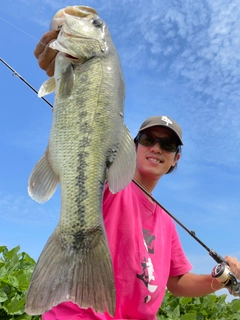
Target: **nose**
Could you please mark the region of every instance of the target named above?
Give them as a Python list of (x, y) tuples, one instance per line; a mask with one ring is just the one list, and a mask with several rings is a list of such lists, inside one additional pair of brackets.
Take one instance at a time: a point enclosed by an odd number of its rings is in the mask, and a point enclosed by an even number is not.
[(162, 150), (160, 142), (161, 141), (157, 141), (151, 148), (150, 150), (155, 153), (162, 153)]

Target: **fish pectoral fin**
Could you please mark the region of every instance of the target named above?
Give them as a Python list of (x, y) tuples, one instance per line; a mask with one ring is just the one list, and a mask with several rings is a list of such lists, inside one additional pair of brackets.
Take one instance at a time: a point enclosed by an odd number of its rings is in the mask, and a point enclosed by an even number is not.
[(62, 75), (60, 79), (59, 89), (58, 91), (61, 98), (67, 97), (71, 95), (73, 87), (74, 87), (75, 76), (74, 75), (73, 67), (70, 63), (63, 72), (62, 70)]
[(54, 193), (56, 189), (59, 182), (59, 178), (58, 177), (54, 172), (49, 162), (48, 155), (48, 147), (46, 151), (40, 160), (38, 161), (33, 170), (30, 176), (28, 183), (28, 192), (29, 196), (39, 203), (43, 203), (50, 199)]
[(53, 75), (52, 77), (51, 77), (42, 84), (38, 92), (38, 97), (40, 98), (51, 93), (55, 91), (55, 79)]
[(135, 145), (129, 131), (125, 125), (123, 125), (123, 132), (117, 153), (115, 158), (112, 163), (109, 167), (107, 171), (107, 178), (109, 186), (109, 190), (113, 193), (115, 193), (125, 188), (132, 180), (135, 172), (136, 164), (136, 154)]
[(81, 308), (87, 308), (91, 307), (97, 312), (103, 313), (107, 311), (113, 316), (115, 309), (115, 303), (116, 297), (112, 264), (107, 242), (103, 231), (99, 234), (94, 234), (92, 229), (89, 238), (86, 234), (86, 241), (77, 245), (63, 238), (56, 228), (44, 248), (39, 258), (34, 270), (27, 293), (25, 310), (27, 314), (32, 315), (42, 314), (51, 309), (55, 306), (65, 301), (71, 301), (77, 304)]

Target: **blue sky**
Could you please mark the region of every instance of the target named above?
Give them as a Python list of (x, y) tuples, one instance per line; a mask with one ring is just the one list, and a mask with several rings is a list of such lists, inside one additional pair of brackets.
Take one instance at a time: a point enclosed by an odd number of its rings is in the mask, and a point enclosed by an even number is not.
[[(184, 144), (182, 156), (177, 171), (162, 178), (154, 193), (155, 198), (201, 239), (209, 247), (223, 256), (230, 254), (240, 259), (240, 249), (238, 240), (240, 216), (239, 178), (240, 138), (240, 95), (239, 91), (240, 77), (240, 62), (239, 58), (240, 44), (240, 8), (238, 0), (151, 0), (121, 0), (117, 2), (104, 0), (92, 1), (86, 0), (84, 4), (95, 8), (108, 25), (121, 59), (126, 85), (125, 122), (134, 138), (141, 123), (148, 117), (154, 115), (168, 115), (173, 118), (182, 126)], [(43, 153), (47, 145), (52, 116), (51, 108), (5, 67), (0, 62), (0, 81), (1, 103), (0, 132), (1, 155), (0, 160), (0, 216), (1, 222), (0, 245), (6, 245), (10, 248), (19, 245), (36, 260), (58, 220), (60, 211), (60, 190), (46, 203), (41, 205), (33, 201), (27, 194), (27, 182), (32, 169)], [(60, 8), (76, 4), (69, 1), (42, 0), (41, 2), (34, 0), (8, 0), (1, 3), (0, 20), (0, 56), (34, 87), (38, 89), (47, 76), (39, 67), (33, 53), (35, 46), (44, 32), (48, 30), (52, 17)], [(200, 273), (210, 273), (215, 263), (202, 247), (179, 227), (179, 231), (183, 246), (189, 259), (194, 266), (193, 271)], [(46, 97), (53, 103), (53, 95)]]

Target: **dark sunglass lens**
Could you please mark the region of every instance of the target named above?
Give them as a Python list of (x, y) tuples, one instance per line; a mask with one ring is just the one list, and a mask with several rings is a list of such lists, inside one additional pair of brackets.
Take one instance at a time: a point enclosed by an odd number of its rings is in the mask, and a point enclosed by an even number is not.
[(169, 140), (162, 140), (161, 143), (162, 148), (166, 151), (171, 152), (176, 152), (177, 150), (178, 145), (177, 144), (175, 141)]
[(154, 135), (148, 133), (144, 133), (139, 135), (138, 141), (141, 145), (146, 146), (152, 146), (156, 144), (157, 142), (159, 143), (161, 148), (166, 151), (169, 152), (176, 152), (178, 147), (178, 146), (177, 142), (171, 139), (167, 138), (159, 138)]
[(155, 143), (156, 139), (152, 136), (148, 134), (142, 134), (139, 139), (139, 143), (145, 146), (151, 146)]

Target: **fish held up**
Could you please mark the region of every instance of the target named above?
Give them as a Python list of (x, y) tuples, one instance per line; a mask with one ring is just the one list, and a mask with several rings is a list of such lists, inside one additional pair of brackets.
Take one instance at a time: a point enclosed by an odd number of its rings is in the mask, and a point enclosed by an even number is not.
[(48, 147), (30, 175), (28, 189), (29, 195), (39, 203), (43, 203), (51, 198), (60, 182), (61, 194), (61, 212), (58, 224), (45, 246), (36, 264), (28, 290), (26, 302), (26, 312), (31, 315), (43, 314), (54, 306), (66, 301), (71, 301), (83, 308), (92, 307), (95, 311), (102, 312), (108, 311), (113, 316), (115, 308), (115, 290), (113, 268), (102, 216), (102, 198), (105, 181), (108, 181), (110, 192), (115, 193), (125, 188), (131, 181), (135, 171), (136, 159), (135, 146), (123, 119), (125, 88), (120, 61), (106, 24), (93, 8), (82, 6), (74, 6), (59, 10), (53, 19), (52, 28), (60, 29), (58, 37), (50, 46), (57, 51), (54, 76), (48, 79), (39, 89), (39, 97), (55, 91), (53, 118)]

